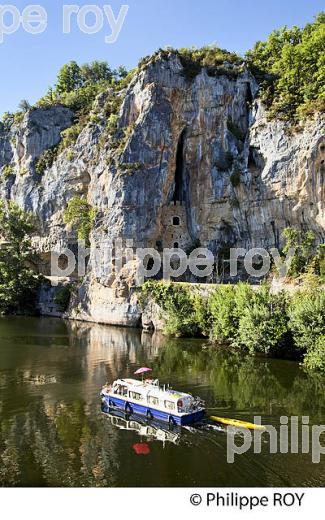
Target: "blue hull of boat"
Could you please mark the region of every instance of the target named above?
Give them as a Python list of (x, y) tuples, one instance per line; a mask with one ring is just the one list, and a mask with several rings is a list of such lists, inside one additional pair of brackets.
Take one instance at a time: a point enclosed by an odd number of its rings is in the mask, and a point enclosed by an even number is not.
[(151, 419), (155, 419), (172, 424), (182, 425), (189, 425), (201, 421), (205, 415), (205, 411), (201, 410), (181, 417), (176, 415), (170, 414), (167, 412), (161, 411), (150, 407), (135, 403), (131, 403), (115, 397), (103, 395), (103, 400), (108, 408), (119, 409), (125, 412), (125, 413), (141, 415)]

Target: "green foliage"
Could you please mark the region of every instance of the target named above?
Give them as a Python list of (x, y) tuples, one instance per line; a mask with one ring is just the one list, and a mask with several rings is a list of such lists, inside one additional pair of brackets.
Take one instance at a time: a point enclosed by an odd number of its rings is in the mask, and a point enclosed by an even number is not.
[(307, 370), (325, 372), (325, 334), (322, 334), (317, 338), (313, 348), (308, 351), (304, 358), (304, 365)]
[(213, 291), (208, 300), (208, 307), (212, 318), (211, 323), (210, 337), (219, 343), (227, 343), (252, 353), (259, 352), (275, 354), (283, 345), (284, 341), (287, 337), (287, 331), (286, 300), (283, 294), (277, 296), (271, 295), (267, 286), (260, 287), (256, 292), (248, 284), (239, 284), (235, 286), (220, 286)]
[(302, 291), (295, 294), (290, 303), (289, 310), (290, 327), (293, 333), (293, 336), (296, 346), (305, 354), (304, 361), (305, 366), (309, 369), (316, 369), (325, 371), (325, 293), (323, 289), (314, 288)]
[(317, 249), (316, 260), (315, 266), (316, 274), (318, 274), (322, 283), (325, 283), (325, 244), (320, 244)]
[(198, 316), (198, 307), (195, 295), (186, 285), (160, 282), (159, 283), (149, 280), (142, 286), (141, 291), (142, 301), (149, 297), (159, 304), (168, 317), (166, 325), (165, 332), (170, 335), (180, 337), (186, 336), (189, 337), (201, 334), (199, 322), (202, 315)]
[(35, 169), (36, 172), (40, 175), (41, 175), (48, 169), (52, 167), (53, 163), (57, 156), (58, 152), (58, 147), (56, 146), (44, 151), (42, 155), (40, 156), (36, 162)]
[(57, 79), (56, 90), (58, 94), (63, 94), (71, 92), (76, 90), (82, 86), (82, 75), (81, 70), (79, 66), (75, 61), (71, 61), (63, 66), (59, 71)]
[(96, 210), (88, 204), (86, 200), (78, 197), (75, 197), (70, 200), (66, 209), (64, 213), (64, 220), (66, 224), (70, 224), (76, 229), (78, 238), (80, 240), (84, 240), (89, 245), (89, 237), (96, 215)]
[(28, 263), (32, 258), (32, 251), (30, 241), (30, 237), (34, 228), (33, 219), (31, 215), (22, 211), (17, 205), (10, 203), (7, 207), (0, 201), (0, 238), (6, 244), (0, 248), (0, 314), (5, 314), (10, 312), (25, 311), (33, 307), (37, 289), (39, 284), (39, 277), (28, 267)]
[(257, 352), (278, 357), (303, 358), (305, 366), (309, 369), (325, 370), (325, 292), (319, 289), (312, 289), (290, 296), (286, 293), (272, 294), (266, 284), (255, 290), (247, 284), (241, 283), (234, 286), (218, 286), (206, 296), (202, 296), (194, 285), (148, 281), (141, 288), (142, 303), (151, 297), (163, 310), (166, 321), (165, 332), (172, 336), (192, 336), (203, 335), (220, 344), (227, 345), (253, 354)]
[(107, 123), (106, 130), (108, 135), (114, 135), (114, 134), (117, 130), (117, 126), (119, 118), (118, 115), (119, 114), (111, 113), (107, 121)]
[[(89, 64), (79, 66), (76, 62), (72, 61), (62, 67), (58, 74), (56, 85), (48, 90), (47, 94), (38, 102), (38, 106), (46, 107), (58, 104), (62, 104), (70, 108), (75, 114), (74, 125), (61, 133), (62, 140), (58, 148), (57, 153), (61, 152), (75, 143), (84, 126), (90, 122), (97, 124), (101, 121), (98, 116), (98, 107), (94, 108), (94, 102), (99, 94), (107, 92), (108, 98), (104, 108), (104, 112), (108, 120), (107, 127), (103, 134), (100, 145), (103, 145), (107, 138), (115, 132), (117, 128), (117, 113), (121, 105), (123, 98), (119, 92), (126, 86), (133, 76), (134, 70), (129, 75), (124, 67), (120, 67), (116, 70), (112, 71), (106, 62), (95, 61)], [(40, 170), (42, 170), (44, 165), (40, 164)]]
[[(16, 113), (7, 112), (6, 111), (2, 117), (2, 123), (3, 127), (6, 132), (9, 132), (14, 124), (18, 124), (22, 122), (24, 118), (25, 114), (26, 111), (27, 111), (27, 106), (25, 105), (24, 107), (26, 110), (21, 111), (17, 111)], [(31, 109), (30, 104), (28, 110)]]
[(281, 349), (285, 350), (284, 354), (288, 354), (287, 350), (290, 340), (288, 333), (288, 319), (286, 311), (287, 300), (285, 294), (274, 295), (270, 294), (267, 287), (263, 287), (260, 291), (255, 291), (245, 307), (242, 314), (239, 319), (239, 325), (236, 335), (235, 344), (246, 350), (247, 348), (250, 353), (259, 352), (266, 354), (281, 354)]
[(234, 77), (242, 70), (243, 60), (236, 54), (220, 48), (214, 45), (198, 48), (194, 47), (190, 48), (172, 49), (174, 48), (160, 49), (152, 56), (149, 56), (142, 59), (138, 66), (140, 70), (146, 67), (151, 63), (155, 62), (157, 59), (166, 58), (173, 54), (178, 56), (183, 66), (183, 73), (188, 81), (192, 81), (201, 71), (204, 66), (207, 70), (208, 74), (212, 76), (223, 75)]
[(306, 267), (305, 272), (301, 277), (303, 283), (309, 287), (319, 287), (319, 285), (325, 283), (325, 244), (319, 244), (317, 247), (316, 252), (311, 258), (308, 263)]
[(20, 168), (19, 172), (20, 176), (24, 176), (28, 174), (28, 170), (27, 167), (24, 166)]
[(75, 157), (74, 152), (73, 150), (68, 150), (66, 153), (66, 159), (70, 162), (72, 162), (73, 161)]
[(24, 117), (24, 112), (16, 112), (14, 115), (14, 124), (19, 124), (23, 121)]
[(104, 111), (107, 120), (106, 127), (103, 132), (100, 139), (99, 146), (102, 147), (109, 141), (111, 148), (118, 148), (120, 139), (119, 141), (116, 137), (118, 126), (119, 117), (118, 114), (120, 109), (123, 101), (123, 97), (121, 95), (117, 95), (116, 91), (112, 89), (110, 94), (105, 102)]
[(77, 140), (79, 135), (81, 131), (81, 127), (78, 123), (74, 125), (61, 132), (62, 141), (61, 142), (59, 146), (59, 152), (74, 145)]
[(5, 131), (10, 131), (11, 128), (14, 123), (14, 114), (13, 114), (10, 112), (5, 112), (2, 117), (2, 124), (4, 128)]
[(68, 308), (70, 302), (71, 294), (71, 286), (67, 285), (58, 290), (54, 299), (54, 303), (56, 304), (60, 311), (61, 312), (65, 312)]
[(122, 163), (118, 163), (118, 167), (119, 171), (123, 171), (128, 173), (129, 175), (133, 175), (133, 173), (144, 168), (144, 167), (143, 163), (138, 162), (132, 163), (124, 163), (120, 162)]
[(78, 138), (82, 129), (80, 124), (76, 124), (60, 132), (62, 138), (60, 144), (44, 151), (37, 161), (35, 167), (36, 172), (41, 176), (47, 169), (51, 168), (54, 162), (57, 158), (59, 154), (66, 150), (66, 157), (68, 161), (72, 161), (74, 158), (74, 154), (73, 150), (67, 150), (74, 145)]
[(234, 409), (251, 410), (253, 415), (255, 410), (265, 410), (266, 415), (271, 405), (274, 415), (282, 415), (283, 411), (288, 415), (304, 415), (308, 414), (313, 417), (314, 423), (322, 424), (325, 404), (325, 380), (323, 374), (315, 372), (306, 374), (293, 364), (289, 365), (281, 364), (276, 363), (271, 359), (246, 355), (234, 349), (214, 348), (206, 343), (202, 349), (202, 342), (189, 342), (167, 337), (155, 360), (155, 368), (162, 378), (168, 379), (172, 373), (175, 381), (193, 377), (203, 385), (210, 385), (217, 403), (230, 403)]
[(315, 250), (315, 237), (313, 233), (309, 231), (304, 233), (293, 228), (284, 228), (283, 235), (286, 241), (283, 252), (286, 256), (291, 248), (295, 248), (295, 253), (291, 263), (288, 275), (295, 278), (308, 271), (308, 267), (313, 258)]
[(77, 119), (89, 112), (96, 97), (100, 93), (105, 91), (109, 87), (124, 82), (128, 73), (125, 68), (121, 67), (116, 71), (112, 71), (106, 62), (95, 61), (91, 63), (80, 66), (73, 60), (63, 66), (59, 71), (55, 87), (50, 88), (47, 93), (38, 103), (39, 106), (49, 106), (60, 103), (66, 105), (77, 113)]
[(325, 106), (325, 59), (324, 55), (325, 33), (325, 13), (320, 13), (314, 23), (307, 24), (302, 30), (295, 26), (291, 29), (284, 27), (279, 31), (273, 31), (266, 42), (257, 42), (252, 50), (248, 52), (246, 56), (248, 65), (252, 72), (260, 80), (262, 98), (269, 108), (270, 115), (280, 117), (284, 119), (299, 119), (316, 111), (323, 111)]
[(290, 303), (289, 310), (290, 326), (293, 332), (295, 342), (297, 347), (305, 351), (310, 351), (313, 349), (317, 339), (325, 333), (325, 291), (321, 289), (306, 289), (308, 290), (300, 291), (294, 295)]
[(12, 175), (14, 174), (14, 169), (12, 165), (7, 165), (3, 167), (2, 171), (2, 175), (3, 175), (5, 179), (7, 179)]
[(235, 302), (234, 298), (235, 290), (234, 286), (221, 286), (212, 293), (208, 301), (208, 307), (211, 318), (211, 328), (210, 337), (220, 343), (231, 342), (234, 338), (236, 325), (235, 320)]
[[(93, 85), (105, 81), (110, 82), (113, 78), (113, 73), (107, 63), (107, 62), (94, 61), (91, 63), (82, 65), (80, 69), (80, 76), (82, 84), (88, 84)], [(127, 73), (125, 68), (120, 67), (120, 71), (124, 77), (125, 72)]]

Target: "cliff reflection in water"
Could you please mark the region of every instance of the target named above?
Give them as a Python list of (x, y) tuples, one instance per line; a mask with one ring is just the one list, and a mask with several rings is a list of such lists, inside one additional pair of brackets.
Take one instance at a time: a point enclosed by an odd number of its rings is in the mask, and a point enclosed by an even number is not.
[[(262, 415), (263, 421), (278, 425), (279, 415), (309, 415), (315, 423), (324, 422), (325, 408), (325, 384), (321, 378), (308, 376), (293, 362), (246, 357), (242, 354), (214, 348), (205, 341), (195, 340), (172, 340), (156, 334), (151, 335), (137, 331), (76, 322), (67, 323), (59, 320), (22, 318), (1, 318), (0, 324), (0, 484), (7, 486), (27, 485), (50, 486), (101, 486), (136, 485), (132, 471), (141, 472), (141, 466), (136, 455), (131, 448), (139, 437), (137, 432), (120, 429), (101, 412), (99, 390), (104, 383), (120, 377), (131, 376), (138, 366), (152, 366), (155, 376), (179, 389), (190, 391), (206, 400), (208, 406), (230, 416), (250, 420), (255, 415)], [(149, 441), (152, 447), (150, 454), (160, 471), (151, 474), (148, 467), (141, 477), (146, 485), (188, 485), (204, 474), (207, 480), (200, 485), (236, 485), (235, 467), (224, 466), (219, 477), (215, 466), (207, 469), (204, 453), (214, 448), (209, 457), (217, 457), (222, 467), (226, 446), (224, 437), (216, 437), (218, 433), (197, 436), (184, 432), (175, 444), (171, 443), (165, 448), (152, 437)], [(268, 459), (264, 459), (266, 466), (253, 477), (259, 485), (278, 485), (282, 477), (269, 476), (267, 469)], [(303, 483), (288, 476), (286, 482)], [(178, 467), (188, 468), (179, 474)], [(201, 453), (201, 458), (194, 457), (195, 452)], [(189, 449), (193, 458), (188, 459)], [(251, 483), (246, 479), (242, 485)]]

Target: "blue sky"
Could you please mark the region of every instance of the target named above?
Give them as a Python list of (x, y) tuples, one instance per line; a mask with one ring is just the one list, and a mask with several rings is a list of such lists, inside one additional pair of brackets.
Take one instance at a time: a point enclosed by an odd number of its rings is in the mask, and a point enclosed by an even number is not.
[[(0, 46), (1, 79), (0, 84), (0, 115), (7, 110), (14, 111), (22, 98), (27, 99), (32, 103), (44, 94), (49, 86), (54, 83), (58, 69), (65, 63), (73, 59), (81, 64), (95, 59), (107, 60), (113, 68), (123, 63), (128, 69), (134, 67), (140, 58), (151, 53), (158, 48), (167, 46), (180, 47), (216, 43), (222, 48), (243, 53), (252, 46), (256, 40), (265, 39), (271, 31), (284, 25), (295, 25), (302, 26), (313, 18), (319, 11), (324, 10), (324, 0), (153, 0), (115, 0), (89, 1), (35, 0), (30, 3), (38, 4), (44, 7), (48, 14), (48, 25), (46, 31), (39, 35), (28, 34), (21, 28), (13, 34), (4, 36), (4, 41)], [(101, 8), (105, 5), (111, 5), (116, 17), (122, 5), (129, 4), (129, 10), (117, 41), (113, 44), (106, 44), (103, 38), (111, 33), (107, 18), (102, 30), (98, 34), (90, 35), (83, 34), (77, 27), (76, 17), (72, 17), (70, 34), (62, 34), (62, 5), (73, 3), (80, 6), (95, 4)], [(16, 6), (21, 13), (29, 2), (18, 0), (6, 3)], [(92, 24), (92, 17), (88, 17), (88, 23)], [(8, 17), (4, 19), (7, 24), (11, 21)]]

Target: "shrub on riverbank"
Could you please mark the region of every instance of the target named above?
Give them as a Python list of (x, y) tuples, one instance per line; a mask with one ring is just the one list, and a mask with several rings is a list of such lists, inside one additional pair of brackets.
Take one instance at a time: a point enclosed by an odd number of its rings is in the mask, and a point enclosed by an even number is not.
[(265, 286), (259, 291), (255, 291), (244, 305), (238, 321), (238, 327), (234, 343), (237, 346), (252, 353), (257, 352), (274, 355), (288, 355), (292, 345), (291, 339), (288, 329), (288, 318), (286, 310), (287, 303), (285, 294), (281, 293), (277, 295), (270, 294), (269, 289)]
[(252, 354), (258, 352), (277, 357), (304, 358), (304, 365), (309, 369), (325, 370), (325, 291), (311, 288), (297, 293), (292, 297), (284, 292), (274, 295), (266, 284), (255, 290), (247, 284), (241, 283), (235, 286), (217, 286), (214, 290), (209, 289), (208, 295), (202, 296), (196, 287), (191, 285), (148, 281), (142, 286), (142, 299), (150, 298), (162, 308), (166, 317), (165, 332), (172, 336), (205, 336), (216, 342), (246, 351)]
[(299, 292), (291, 299), (288, 312), (290, 321), (289, 325), (292, 332), (294, 341), (297, 347), (305, 354), (304, 363), (307, 368), (313, 369), (317, 368), (325, 371), (325, 292), (321, 289), (311, 289)]
[(33, 219), (30, 213), (23, 212), (14, 202), (7, 205), (0, 201), (0, 271), (0, 314), (14, 313), (19, 312), (26, 312), (33, 310), (37, 289), (41, 280), (30, 267), (29, 264), (33, 259), (33, 255), (30, 240), (34, 227)]
[(158, 283), (151, 281), (147, 281), (142, 288), (142, 301), (149, 297), (153, 299), (162, 309), (168, 317), (166, 324), (165, 332), (171, 336), (182, 337), (194, 337), (201, 334), (200, 320), (202, 324), (204, 317), (198, 314), (202, 312), (202, 306), (189, 287), (181, 284), (163, 283)]

